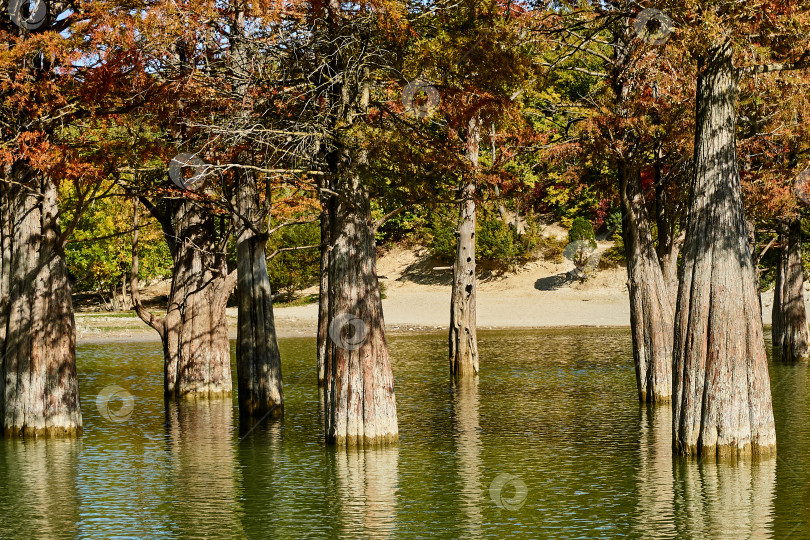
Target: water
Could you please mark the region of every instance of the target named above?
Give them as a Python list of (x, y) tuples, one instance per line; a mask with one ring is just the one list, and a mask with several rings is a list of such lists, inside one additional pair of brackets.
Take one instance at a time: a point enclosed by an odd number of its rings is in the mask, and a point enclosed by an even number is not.
[[(807, 366), (771, 365), (779, 453), (777, 459), (730, 464), (671, 459), (669, 409), (650, 411), (637, 403), (628, 329), (480, 332), (482, 374), (476, 383), (454, 386), (449, 382), (444, 333), (389, 337), (398, 397), (400, 440), (398, 447), (364, 452), (332, 450), (322, 443), (322, 411), (314, 376), (314, 339), (283, 339), (286, 410), (284, 421), (240, 431), (235, 401), (162, 405), (162, 353), (158, 343), (84, 345), (77, 349), (85, 433), (78, 441), (0, 441), (0, 538), (180, 538), (427, 537), (671, 538), (675, 537), (810, 538), (810, 407)], [(113, 399), (106, 419), (97, 409), (96, 396), (118, 384), (135, 398), (129, 415), (122, 399)]]

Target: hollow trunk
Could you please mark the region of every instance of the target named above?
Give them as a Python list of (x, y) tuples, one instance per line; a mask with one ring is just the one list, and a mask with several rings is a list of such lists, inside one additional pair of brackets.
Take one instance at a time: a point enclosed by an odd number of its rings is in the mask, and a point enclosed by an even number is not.
[(330, 350), (326, 358), (325, 413), (327, 441), (342, 446), (358, 446), (391, 443), (398, 439), (398, 431), (393, 376), (386, 342), (382, 306), (376, 269), (376, 255), (369, 195), (360, 183), (359, 175), (352, 170), (341, 177), (330, 202), (329, 298), (329, 323)]
[(623, 228), (627, 265), (633, 351), (639, 398), (640, 402), (667, 403), (671, 400), (672, 355), (674, 324), (674, 311), (673, 298), (663, 273), (652, 237), (649, 218), (644, 199), (639, 168), (622, 163), (619, 168), (623, 217)]
[[(476, 281), (475, 270), (476, 266), (475, 251), (476, 211), (475, 195), (476, 184), (473, 176), (464, 185), (461, 191), (461, 200), (459, 210), (459, 227), (457, 233), (457, 250), (453, 270), (453, 281), (451, 297), (451, 307), (449, 337), (449, 356), (451, 373), (456, 376), (465, 376), (477, 374), (479, 370), (476, 323)], [(473, 171), (477, 168), (480, 138), (480, 120), (475, 117), (469, 121), (468, 128), (466, 157), (470, 161)]]
[(82, 423), (75, 357), (75, 326), (70, 283), (61, 247), (56, 185), (34, 171), (26, 170), (35, 179), (25, 183), (24, 174), (14, 175), (14, 182), (0, 182), (0, 245), (2, 249), (0, 260), (0, 422), (5, 436), (74, 436), (82, 431)]
[(803, 293), (804, 287), (801, 246), (802, 236), (800, 219), (795, 219), (790, 223), (787, 241), (787, 255), (782, 304), (783, 308), (782, 322), (783, 328), (783, 336), (781, 340), (781, 360), (788, 362), (793, 362), (807, 359), (809, 354), (808, 345), (810, 335), (808, 331), (806, 310)]
[(329, 235), (330, 228), (328, 209), (326, 205), (320, 216), (321, 239), (320, 254), (319, 295), (318, 325), (317, 332), (317, 379), (319, 387), (324, 385), (326, 360), (329, 349), (328, 331), (329, 319), (329, 250), (330, 246)]
[(231, 394), (230, 349), (225, 312), (228, 297), (236, 282), (236, 272), (227, 273), (226, 255), (217, 231), (217, 221), (202, 209), (189, 201), (171, 202), (171, 215), (158, 211), (151, 204), (147, 206), (161, 224), (173, 258), (173, 276), (166, 316), (161, 318), (153, 316), (140, 302), (138, 287), (137, 215), (134, 223), (131, 292), (133, 303), (140, 318), (159, 332), (164, 350), (164, 393), (166, 398), (227, 396)]
[(695, 172), (691, 189), (686, 241), (676, 315), (673, 398), (673, 443), (677, 453), (726, 456), (748, 453), (766, 454), (774, 450), (776, 444), (768, 369), (755, 286), (754, 270), (743, 212), (735, 139), (737, 74), (733, 66), (731, 45), (726, 43), (712, 49), (700, 62), (696, 102)]
[(251, 173), (242, 173), (237, 188), (237, 205), (241, 220), (248, 220), (262, 234), (257, 234), (253, 229), (238, 223), (237, 254), (238, 320), (236, 352), (238, 393), (240, 416), (264, 417), (268, 416), (279, 417), (283, 415), (283, 398), (281, 361), (275, 328), (271, 288), (266, 263), (266, 222), (255, 178)]
[(777, 249), (772, 310), (772, 345), (777, 352), (777, 355), (781, 353), (784, 334), (784, 322), (785, 292), (788, 251), (787, 246), (788, 238), (787, 240), (786, 228), (782, 222), (777, 223), (778, 239), (778, 245)]

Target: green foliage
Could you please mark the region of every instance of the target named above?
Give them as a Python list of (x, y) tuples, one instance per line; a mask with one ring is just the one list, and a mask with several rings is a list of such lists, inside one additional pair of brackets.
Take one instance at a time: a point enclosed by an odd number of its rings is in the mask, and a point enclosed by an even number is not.
[(319, 299), (319, 294), (309, 294), (305, 295), (296, 297), (289, 301), (281, 301), (284, 299), (281, 299), (277, 302), (274, 303), (274, 307), (280, 308), (281, 307), (296, 307), (308, 305), (318, 303)]
[(539, 230), (534, 219), (527, 219), (527, 230), (522, 234), (518, 234), (514, 226), (505, 223), (496, 212), (485, 212), (478, 223), (477, 232), (477, 255), (480, 260), (492, 262), (500, 266), (505, 266), (513, 270), (520, 264), (532, 259), (535, 251), (541, 242)]
[(428, 246), (432, 255), (445, 262), (450, 262), (454, 259), (456, 252), (456, 239), (455, 235), (456, 225), (456, 219), (453, 218), (450, 210), (446, 209), (440, 209), (431, 213), (428, 219), (428, 227), (425, 232), (425, 242)]
[[(272, 290), (279, 295), (281, 302), (289, 302), (294, 299), (297, 291), (309, 287), (318, 283), (320, 267), (320, 250), (316, 247), (306, 249), (282, 251), (268, 261), (268, 269)], [(307, 223), (283, 227), (274, 233), (268, 242), (267, 249), (268, 255), (272, 255), (276, 250), (295, 247), (320, 245), (320, 228), (318, 223)]]
[[(75, 281), (74, 290), (78, 292), (119, 289), (123, 277), (128, 285), (131, 266), (132, 226), (132, 202), (122, 197), (110, 197), (94, 201), (82, 214), (65, 249), (66, 260), (69, 272)], [(172, 262), (168, 247), (157, 224), (142, 218), (139, 245), (139, 276), (143, 281), (171, 275)], [(70, 222), (74, 215), (70, 209), (65, 212), (64, 222)], [(60, 193), (62, 201), (70, 201), (71, 192)], [(64, 202), (65, 207), (70, 208), (69, 202)]]
[[(542, 241), (534, 216), (526, 216), (527, 227), (523, 234), (518, 234), (513, 226), (504, 222), (498, 213), (479, 205), (476, 226), (476, 258), (478, 262), (491, 265), (499, 269), (513, 269), (518, 265), (532, 259), (536, 250)], [(432, 212), (428, 220), (429, 226), (425, 236), (432, 255), (447, 263), (452, 262), (456, 255), (456, 236), (457, 218), (448, 209)]]
[(588, 243), (595, 250), (597, 246), (593, 227), (590, 221), (582, 217), (578, 217), (573, 220), (569, 233), (569, 242), (584, 241)]
[(599, 267), (601, 269), (605, 269), (617, 266), (622, 266), (626, 265), (626, 261), (625, 248), (623, 238), (619, 232), (615, 232), (613, 236), (614, 245), (603, 252)]
[(502, 261), (510, 264), (519, 254), (521, 248), (518, 237), (513, 228), (508, 225), (501, 219), (485, 212), (481, 219), (477, 219), (476, 236), (476, 255), (479, 260), (486, 261)]
[(558, 264), (563, 262), (564, 258), (563, 255), (567, 242), (554, 236), (550, 236), (542, 239), (541, 246), (542, 254), (543, 258), (550, 261)]
[(622, 214), (620, 210), (617, 209), (610, 212), (605, 222), (605, 226), (607, 230), (611, 232), (614, 240), (616, 239), (618, 233), (621, 238), (622, 226)]
[[(596, 189), (579, 184), (574, 181), (568, 180), (568, 184), (559, 183), (550, 185), (539, 191), (540, 195), (534, 202), (534, 206), (548, 211), (564, 225), (569, 225), (577, 216), (586, 215), (591, 215), (599, 206), (602, 196)], [(552, 173), (548, 176), (554, 177), (557, 173)]]
[(622, 233), (622, 214), (618, 209), (610, 213), (605, 223), (608, 231), (612, 233), (612, 239), (615, 244), (611, 247), (603, 252), (599, 267), (601, 269), (605, 269), (613, 267), (626, 265), (626, 258), (624, 241)]
[[(406, 211), (386, 220), (377, 233), (376, 238), (379, 245), (395, 242), (403, 242), (406, 244), (412, 244), (420, 239), (427, 224), (424, 212), (414, 211)], [(384, 213), (379, 211), (380, 215), (375, 217), (380, 217)]]

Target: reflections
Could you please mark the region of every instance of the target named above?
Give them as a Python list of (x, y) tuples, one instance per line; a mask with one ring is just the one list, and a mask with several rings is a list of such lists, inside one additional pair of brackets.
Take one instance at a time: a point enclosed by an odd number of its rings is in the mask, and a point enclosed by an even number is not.
[(239, 422), (239, 442), (249, 438), (257, 441), (261, 441), (268, 444), (274, 451), (279, 448), (281, 441), (281, 429), (283, 418), (274, 417), (272, 410), (261, 417), (256, 417), (249, 415), (240, 415)]
[(199, 536), (241, 536), (240, 514), (241, 510), (237, 498), (233, 433), (234, 406), (231, 399), (170, 402), (166, 404), (166, 427), (173, 472), (169, 480), (171, 491), (173, 525), (178, 527), (181, 536), (187, 536), (192, 533)]
[(759, 538), (771, 537), (777, 460), (773, 458), (763, 459), (752, 458), (735, 462), (716, 462), (708, 460), (694, 460), (680, 459), (675, 461), (675, 473), (679, 483), (675, 490), (674, 509), (678, 518), (676, 522), (678, 536), (737, 537)]
[[(406, 436), (400, 448), (360, 451), (335, 450), (323, 443), (323, 411), (315, 382), (290, 385), (284, 422), (262, 422), (240, 443), (238, 412), (231, 401), (163, 404), (161, 349), (147, 354), (122, 343), (121, 351), (154, 368), (117, 382), (136, 394), (136, 407), (129, 422), (113, 423), (100, 417), (91, 396), (86, 412), (86, 433), (80, 441), (0, 441), (0, 538), (96, 537), (355, 538), (395, 536), (468, 538), (602, 537), (665, 538), (807, 537), (810, 520), (810, 386), (810, 367), (774, 365), (772, 380), (779, 447), (774, 476), (774, 462), (728, 465), (671, 458), (670, 407), (638, 408), (631, 362), (619, 362), (630, 348), (629, 333), (586, 333), (595, 344), (586, 357), (576, 357), (576, 339), (566, 332), (490, 334), (480, 348), (487, 359), (487, 375), (449, 387), (443, 336), (400, 336), (397, 355), (400, 426)], [(497, 507), (490, 497), (490, 481), (502, 474), (515, 474), (529, 486), (527, 504), (515, 512)], [(103, 374), (82, 384), (88, 397), (112, 382), (104, 370), (126, 371), (100, 353), (83, 371)], [(298, 356), (288, 355), (289, 372), (311, 370), (311, 340)], [(514, 497), (511, 485), (504, 497)]]
[(641, 405), (639, 460), (639, 469), (637, 477), (638, 493), (637, 513), (638, 519), (638, 529), (642, 537), (649, 538), (653, 537), (670, 538), (675, 536), (673, 505), (673, 464), (671, 447), (672, 409), (669, 405), (655, 407)]
[(771, 368), (771, 384), (776, 425), (777, 443), (777, 479), (774, 527), (774, 537), (779, 538), (796, 537), (808, 537), (807, 527), (810, 522), (810, 453), (807, 448), (810, 443), (810, 422), (808, 422), (808, 410), (810, 410), (810, 393), (808, 393), (808, 364), (787, 364), (780, 362), (774, 362)]
[(637, 529), (643, 538), (703, 537), (752, 538), (772, 537), (772, 531), (777, 460), (773, 458), (766, 459), (748, 458), (733, 462), (708, 459), (672, 458), (671, 445), (671, 430), (672, 412), (669, 406), (650, 408), (641, 406), (640, 456), (638, 476)]
[(0, 464), (0, 478), (4, 484), (0, 494), (0, 537), (7, 538), (53, 538), (65, 536), (78, 536), (79, 508), (76, 481), (81, 443), (77, 440), (44, 439), (36, 440), (0, 440), (6, 458)]
[(289, 536), (290, 532), (286, 529), (285, 518), (293, 515), (297, 509), (296, 502), (300, 505), (309, 501), (298, 499), (295, 495), (295, 489), (301, 481), (302, 472), (286, 476), (285, 471), (285, 457), (282, 449), (283, 423), (281, 419), (268, 419), (261, 422), (252, 420), (240, 428), (240, 438), (236, 448), (241, 476), (240, 497), (242, 501), (242, 525), (246, 538), (275, 538)]
[(358, 449), (338, 449), (334, 452), (336, 477), (340, 504), (339, 516), (344, 533), (352, 537), (383, 537), (392, 535), (396, 521), (396, 493), (398, 486), (398, 446), (389, 447)]
[(479, 417), (479, 407), (478, 376), (465, 378), (453, 381), (453, 423), (454, 435), (457, 452), (458, 473), (460, 482), (460, 495), (459, 506), (466, 517), (465, 524), (465, 530), (469, 536), (478, 538), (481, 534), (483, 494), (481, 488), (481, 448)]
[(325, 404), (326, 397), (325, 386), (319, 386), (318, 389), (319, 400), (318, 403), (318, 419), (322, 437), (326, 438), (325, 437), (326, 423), (326, 402)]

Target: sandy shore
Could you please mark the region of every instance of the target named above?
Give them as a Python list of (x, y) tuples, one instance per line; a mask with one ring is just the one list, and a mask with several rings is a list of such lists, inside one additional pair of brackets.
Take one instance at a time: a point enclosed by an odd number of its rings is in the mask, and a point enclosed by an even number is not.
[[(516, 294), (493, 291), (480, 291), (478, 298), (478, 325), (479, 329), (511, 328), (593, 326), (625, 326), (629, 324), (629, 307), (626, 294), (601, 293), (597, 295), (572, 292), (539, 293), (522, 296)], [(407, 332), (446, 329), (449, 321), (449, 304), (450, 286), (434, 291), (410, 291), (406, 293), (389, 293), (383, 304), (387, 332)], [(134, 316), (91, 314), (77, 314), (77, 342), (82, 343), (105, 341), (158, 341), (158, 334)], [(275, 309), (276, 326), (279, 337), (314, 337), (316, 333), (318, 306), (314, 304), (304, 306)], [(233, 339), (236, 335), (236, 308), (228, 308), (229, 333)]]
[[(477, 319), (479, 328), (540, 327), (567, 326), (620, 326), (629, 325), (629, 304), (626, 291), (621, 289), (580, 289), (565, 287), (549, 291), (526, 287), (511, 289), (502, 287), (502, 282), (480, 283), (477, 298)], [(401, 327), (418, 327), (445, 328), (449, 321), (451, 285), (422, 285), (410, 284), (399, 286), (395, 283), (387, 285), (387, 298), (383, 300), (384, 315), (387, 328), (395, 330)], [(317, 321), (317, 305), (312, 305), (278, 309), (276, 314), (278, 327)]]
[[(536, 261), (515, 274), (480, 280), (478, 284), (477, 309), (478, 326), (482, 329), (596, 326), (628, 326), (630, 320), (625, 268), (618, 268), (601, 271), (583, 283), (568, 278), (569, 265)], [(383, 300), (386, 329), (390, 332), (408, 332), (446, 329), (449, 322), (450, 270), (433, 270), (418, 253), (403, 250), (383, 256), (378, 263), (378, 273), (386, 291), (387, 298)], [(159, 336), (131, 313), (112, 314), (94, 313), (80, 313), (76, 315), (78, 343), (106, 341), (157, 341)], [(276, 325), (279, 337), (314, 337), (316, 333), (318, 305), (311, 304), (303, 306), (275, 308)], [(763, 293), (763, 323), (770, 324), (772, 293)], [(236, 336), (236, 308), (228, 308), (230, 336)], [(314, 287), (304, 293), (318, 293)]]

